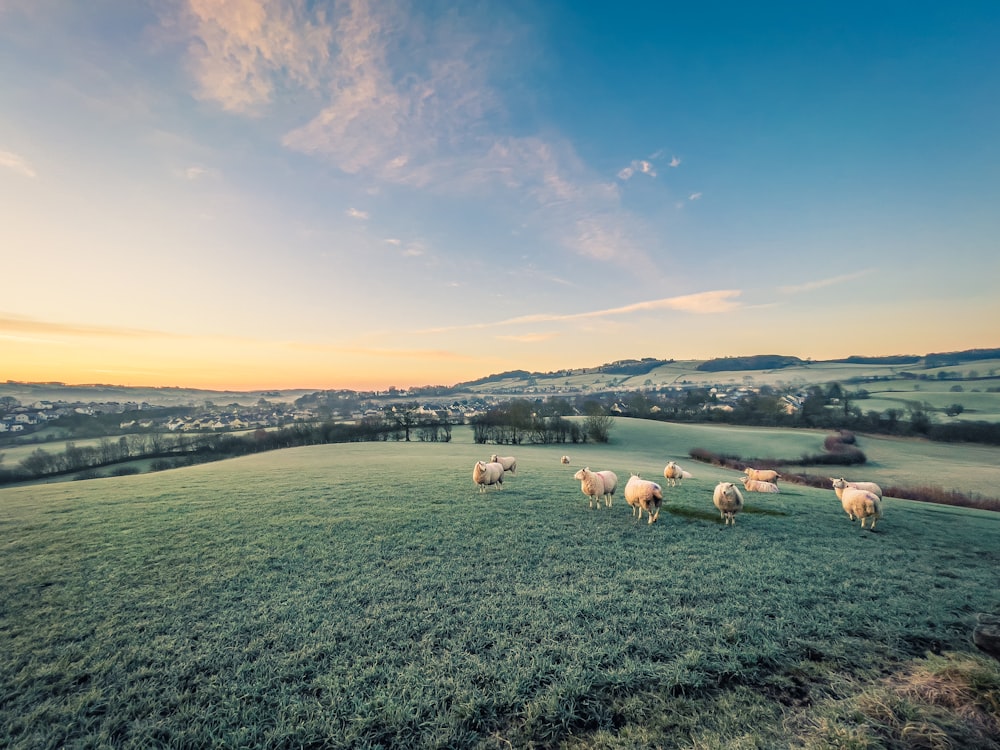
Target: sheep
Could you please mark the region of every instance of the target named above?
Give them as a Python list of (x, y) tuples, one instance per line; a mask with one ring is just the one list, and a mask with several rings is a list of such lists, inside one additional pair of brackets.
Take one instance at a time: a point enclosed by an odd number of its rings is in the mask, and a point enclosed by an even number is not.
[(775, 470), (763, 470), (746, 467), (743, 472), (750, 478), (760, 481), (775, 483), (776, 484), (781, 475)]
[(588, 508), (601, 507), (602, 498), (608, 508), (612, 506), (612, 498), (617, 486), (617, 477), (613, 472), (605, 470), (596, 472), (592, 471), (588, 466), (574, 473), (574, 479), (581, 481), (581, 491), (588, 496)]
[(743, 476), (740, 479), (745, 489), (750, 492), (779, 493), (780, 491), (776, 483), (769, 482), (753, 479), (748, 476)]
[(669, 461), (664, 470), (664, 476), (670, 486), (675, 486), (679, 485), (682, 479), (692, 479), (693, 475), (679, 467), (674, 461)]
[(720, 512), (722, 518), (725, 522), (725, 525), (735, 525), (736, 516), (743, 508), (744, 501), (741, 493), (734, 483), (730, 482), (719, 482), (714, 491), (713, 498), (713, 502), (715, 506)]
[(635, 516), (638, 510), (638, 519), (641, 520), (643, 510), (647, 511), (648, 525), (657, 522), (663, 498), (662, 489), (659, 484), (649, 480), (643, 480), (638, 475), (633, 473), (626, 484), (624, 492), (626, 501), (632, 508), (632, 515)]
[(502, 464), (495, 462), (491, 462), (477, 461), (473, 470), (473, 480), (475, 484), (479, 485), (479, 492), (486, 493), (488, 485), (498, 485), (498, 489), (503, 490), (503, 480), (504, 472)]
[(568, 455), (563, 455), (559, 461), (563, 464), (568, 464), (570, 463), (570, 459)]
[(865, 523), (868, 518), (872, 519), (870, 530), (874, 531), (876, 523), (882, 517), (881, 500), (874, 492), (852, 488), (844, 488), (841, 499), (842, 506), (852, 522), (856, 518), (861, 520), (861, 529), (865, 529)]
[(493, 454), (490, 458), (490, 462), (500, 463), (502, 465), (505, 472), (509, 471), (513, 474), (516, 474), (516, 458), (512, 456), (503, 457)]
[[(848, 481), (843, 478), (832, 478), (831, 476), (830, 480), (835, 490), (847, 487), (864, 490), (876, 494), (879, 498), (883, 498), (883, 492), (880, 486), (873, 482), (854, 482)], [(836, 494), (840, 499), (840, 491)]]
[(872, 522), (869, 528), (873, 531), (878, 520), (882, 518), (881, 497), (874, 492), (849, 486), (845, 479), (841, 478), (833, 481), (834, 490), (851, 522), (857, 519), (861, 520), (861, 528), (865, 528), (865, 522), (868, 518), (872, 518)]

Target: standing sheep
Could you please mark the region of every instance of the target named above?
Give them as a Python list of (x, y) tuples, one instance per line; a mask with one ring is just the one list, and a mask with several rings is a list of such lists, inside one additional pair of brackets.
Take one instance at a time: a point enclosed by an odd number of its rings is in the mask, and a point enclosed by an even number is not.
[(744, 469), (744, 473), (750, 478), (760, 481), (776, 483), (780, 477), (780, 474), (774, 470), (761, 470), (748, 467)]
[(487, 490), (487, 486), (494, 485), (498, 485), (498, 489), (503, 489), (502, 483), (503, 483), (504, 470), (500, 463), (492, 462), (477, 461), (473, 470), (473, 482), (479, 486), (479, 491), (484, 494)]
[(637, 511), (640, 522), (643, 510), (647, 511), (648, 525), (657, 522), (663, 498), (662, 489), (659, 484), (648, 480), (643, 480), (637, 474), (632, 474), (626, 484), (624, 492), (625, 498), (633, 510), (631, 515), (635, 516)]
[(559, 461), (563, 464), (568, 464), (570, 463), (570, 459), (568, 455), (563, 455)]
[(581, 491), (588, 496), (588, 507), (601, 507), (602, 498), (608, 508), (612, 506), (612, 498), (617, 486), (617, 477), (613, 472), (605, 470), (596, 472), (592, 471), (588, 466), (574, 473), (574, 479), (581, 481)]
[(674, 461), (669, 461), (664, 470), (664, 476), (670, 486), (675, 486), (679, 485), (682, 479), (692, 479), (693, 475), (679, 467)]
[(733, 482), (719, 482), (714, 491), (713, 500), (714, 505), (720, 512), (721, 516), (724, 520), (726, 525), (730, 524), (735, 525), (735, 517), (743, 508), (744, 503), (742, 495), (740, 491)]
[(868, 518), (872, 518), (872, 522), (869, 528), (873, 531), (878, 520), (882, 518), (881, 497), (874, 492), (849, 486), (844, 479), (837, 479), (833, 484), (836, 495), (841, 501), (843, 508), (852, 523), (856, 518), (861, 520), (861, 529), (865, 528), (865, 522)]
[(490, 462), (500, 463), (502, 465), (504, 472), (508, 471), (516, 475), (516, 458), (512, 456), (503, 457), (493, 454), (490, 458)]
[(748, 476), (743, 476), (740, 479), (745, 489), (750, 492), (779, 493), (780, 491), (777, 484), (770, 482), (753, 479)]
[[(877, 484), (873, 482), (852, 482), (848, 481), (843, 478), (832, 478), (831, 476), (830, 480), (835, 490), (842, 489), (846, 487), (868, 491), (875, 494), (880, 498), (884, 497), (881, 487)], [(839, 499), (841, 494), (838, 490), (837, 495)]]

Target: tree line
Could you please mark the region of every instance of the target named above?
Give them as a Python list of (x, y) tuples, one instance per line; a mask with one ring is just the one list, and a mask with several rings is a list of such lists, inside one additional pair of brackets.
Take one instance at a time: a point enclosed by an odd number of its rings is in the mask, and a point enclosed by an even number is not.
[(250, 433), (185, 433), (173, 435), (151, 432), (126, 435), (117, 439), (103, 438), (94, 445), (78, 445), (74, 442), (66, 442), (64, 450), (56, 452), (39, 447), (12, 468), (5, 468), (0, 453), (0, 484), (35, 480), (72, 474), (82, 478), (100, 476), (101, 469), (113, 474), (137, 473), (137, 469), (127, 464), (142, 460), (150, 461), (150, 470), (159, 470), (283, 448), (330, 443), (383, 441), (451, 442), (452, 425), (444, 418), (414, 415), (411, 411), (408, 415), (369, 417), (355, 424), (327, 421), (311, 424), (299, 424), (271, 430), (259, 429)]

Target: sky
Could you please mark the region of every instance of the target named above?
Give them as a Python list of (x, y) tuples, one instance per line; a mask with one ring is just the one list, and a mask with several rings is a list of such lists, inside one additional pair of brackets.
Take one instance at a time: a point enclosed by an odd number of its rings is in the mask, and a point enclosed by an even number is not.
[(955, 351), (1000, 343), (1000, 2), (591, 2), (587, 0), (90, 0), (0, 0), (0, 380), (253, 390), (261, 388), (371, 389), (452, 384), (512, 369), (547, 372), (633, 358), (694, 359), (772, 353), (816, 359)]

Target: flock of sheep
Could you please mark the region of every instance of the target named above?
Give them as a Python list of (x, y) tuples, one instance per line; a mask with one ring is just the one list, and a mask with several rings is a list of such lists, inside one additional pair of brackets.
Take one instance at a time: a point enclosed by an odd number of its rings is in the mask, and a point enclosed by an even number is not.
[[(830, 478), (833, 488), (851, 522), (859, 520), (862, 529), (871, 518), (869, 529), (873, 531), (877, 522), (882, 516), (881, 504), (882, 489), (874, 482), (850, 482), (842, 478)], [(657, 521), (663, 500), (663, 488), (656, 482), (643, 479), (633, 472), (624, 488), (625, 501), (632, 507), (632, 515), (641, 520), (645, 511), (649, 525)], [(618, 476), (610, 470), (593, 471), (586, 466), (574, 473), (574, 479), (580, 481), (582, 493), (588, 497), (588, 508), (610, 507), (618, 485)], [(504, 475), (508, 472), (516, 473), (516, 459), (511, 456), (503, 457), (493, 454), (488, 461), (477, 461), (473, 469), (473, 480), (483, 494), (490, 485), (502, 489)], [(713, 503), (726, 525), (735, 525), (736, 515), (744, 509), (744, 497), (736, 483), (720, 481), (713, 490)], [(747, 468), (740, 480), (746, 492), (778, 493), (779, 474), (776, 470)], [(694, 479), (693, 475), (679, 467), (673, 460), (665, 466), (663, 474), (668, 486), (679, 486), (684, 479)], [(564, 455), (560, 459), (561, 464), (569, 464), (569, 457)]]

